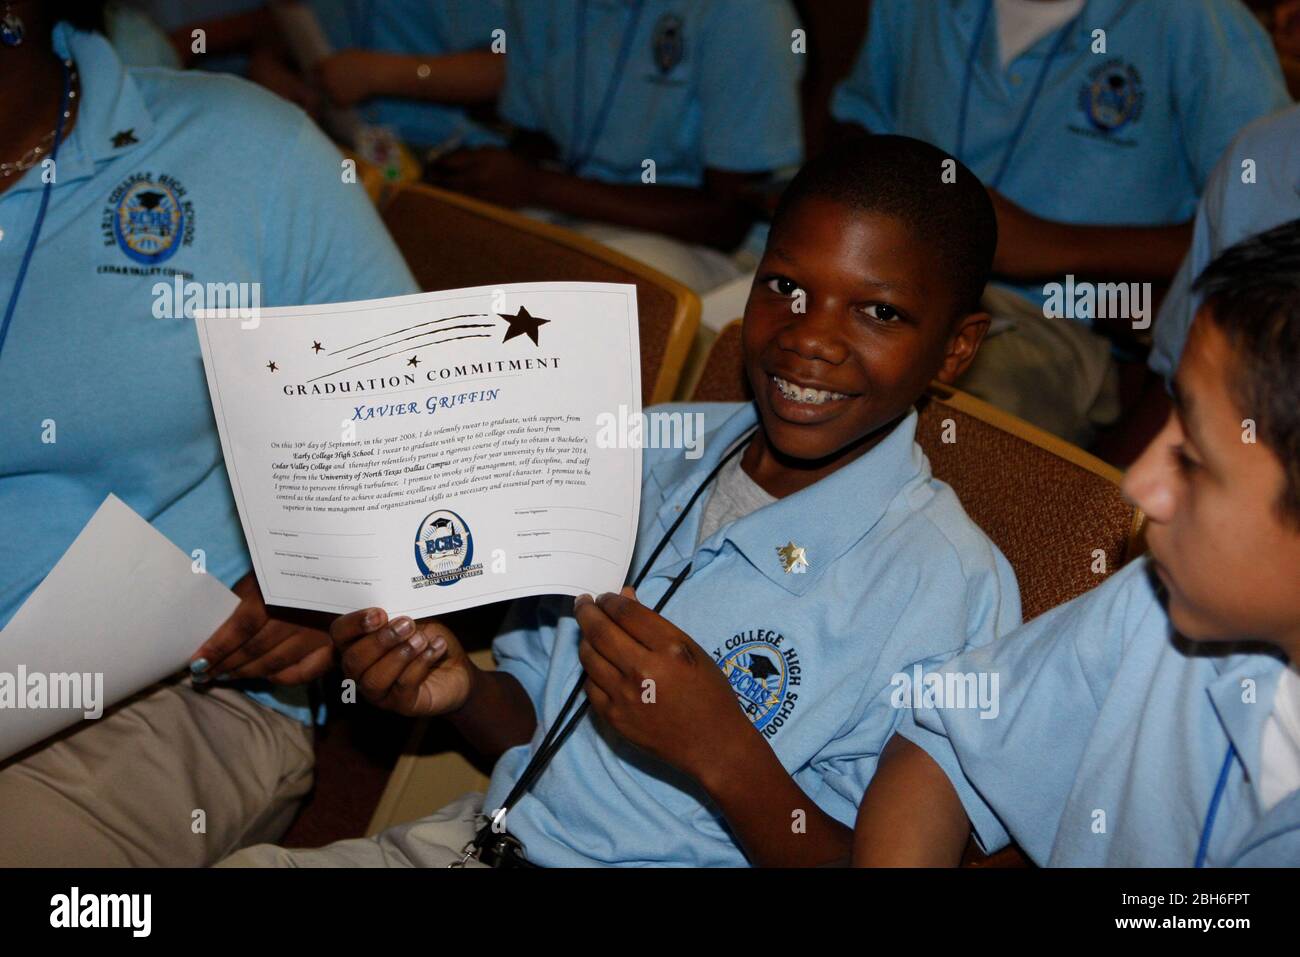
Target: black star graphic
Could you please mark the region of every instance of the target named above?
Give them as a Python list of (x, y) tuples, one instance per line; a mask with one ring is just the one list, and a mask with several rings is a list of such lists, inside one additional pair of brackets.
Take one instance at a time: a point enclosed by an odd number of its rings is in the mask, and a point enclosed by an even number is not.
[(418, 367), (419, 361), (420, 361), (417, 356), (414, 355), (409, 358), (407, 362), (408, 366)]
[(323, 348), (322, 344), (318, 341), (314, 341), (312, 347), (311, 347), (315, 353), (319, 353)]
[(133, 127), (128, 129), (120, 131), (113, 135), (112, 140), (112, 144), (115, 149), (138, 143)]
[(540, 325), (550, 322), (550, 320), (531, 316), (525, 308), (521, 306), (517, 315), (497, 314), (509, 323), (509, 327), (502, 342), (507, 342), (516, 337), (526, 334), (535, 344), (539, 346), (538, 333)]
[(277, 364), (273, 361), (269, 361), (267, 364), (267, 368), (273, 373), (278, 370)]

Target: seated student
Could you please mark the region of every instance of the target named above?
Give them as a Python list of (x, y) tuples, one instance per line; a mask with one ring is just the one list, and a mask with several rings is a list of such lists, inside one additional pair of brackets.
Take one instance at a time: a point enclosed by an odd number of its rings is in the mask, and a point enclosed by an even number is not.
[[(274, 28), (266, 0), (116, 0), (119, 4), (133, 6), (150, 18), (165, 35), (175, 52), (179, 67), (248, 75), (250, 54)], [(195, 30), (202, 31), (202, 43), (196, 45)]]
[(1190, 221), (1210, 170), (1239, 128), (1290, 103), (1272, 44), (1260, 25), (1237, 0), (958, 0), (940, 3), (875, 0), (867, 38), (851, 76), (838, 89), (831, 108), (836, 119), (875, 132), (901, 133), (930, 141), (967, 163), (992, 190), (999, 223), (999, 245), (986, 304), (995, 318), (988, 341), (960, 387), (1081, 445), (1120, 415), (1117, 368), (1101, 329), (1131, 339), (1136, 309), (1116, 301), (1118, 315), (1082, 315), (1072, 302), (1061, 317), (1046, 313), (1047, 284), (1080, 281), (1166, 282), (1174, 275), (1191, 237)]
[(740, 270), (729, 255), (745, 238), (754, 217), (744, 193), (771, 171), (799, 162), (802, 155), (798, 87), (803, 57), (791, 50), (797, 22), (787, 0), (705, 0), (689, 4), (663, 0), (510, 0), (507, 9), (506, 78), (498, 106), (501, 117), (521, 130), (509, 149), (466, 150), (449, 157), (431, 172), (435, 183), (503, 205), (546, 215), (657, 268), (701, 293), (737, 276)]
[[(854, 806), (897, 719), (890, 682), (915, 662), (940, 663), (959, 649), (989, 641), (1019, 623), (1019, 597), (1011, 568), (930, 469), (915, 440), (916, 403), (933, 376), (950, 382), (970, 363), (989, 319), (975, 309), (997, 237), (992, 210), (980, 182), (962, 168), (955, 186), (939, 182), (945, 154), (917, 140), (883, 136), (827, 154), (801, 171), (783, 198), (745, 315), (745, 362), (755, 402), (676, 407), (705, 422), (705, 454), (694, 462), (672, 451), (647, 449), (634, 570), (650, 566), (637, 595), (517, 602), (494, 645), (500, 671), (479, 671), (443, 623), (394, 619), (373, 608), (339, 618), (332, 629), (346, 669), (370, 700), (405, 714), (446, 715), (482, 753), (499, 758), (486, 798), (475, 793), (421, 822), (309, 852), (251, 847), (230, 860), (245, 865), (444, 865), (458, 857), (481, 807), (498, 809), (537, 752), (582, 669), (595, 719), (581, 721), (509, 814), (507, 828), (538, 865), (740, 865), (745, 862), (808, 866), (847, 858)], [(641, 706), (644, 676), (656, 682), (655, 706)], [(666, 617), (650, 609), (670, 593)]]
[[(69, 15), (87, 29), (96, 23), (94, 3), (33, 1), (9, 7), (25, 26), (21, 45), (0, 47), (0, 134), (7, 174), (0, 178), (0, 308), (0, 527), (0, 627), (23, 604), (111, 491), (145, 518), (240, 596), (238, 610), (195, 654), (196, 675), (270, 679), (272, 685), (299, 685), (324, 671), (333, 659), (328, 634), (266, 608), (257, 589), (224, 469), (193, 321), (172, 298), (177, 276), (186, 283), (243, 283), (242, 306), (333, 302), (412, 292), (415, 285), (359, 184), (343, 182), (340, 156), (301, 112), (240, 80), (159, 69), (126, 70), (104, 37), (55, 20)], [(195, 865), (207, 863), (246, 843), (280, 836), (310, 785), (314, 757), (305, 688), (217, 686), (201, 693), (187, 683), (167, 682), (0, 767), (0, 865)], [(206, 811), (206, 832), (193, 832), (194, 809)]]
[(1295, 106), (1251, 124), (1236, 138), (1212, 172), (1198, 208), (1191, 247), (1161, 306), (1153, 331), (1154, 344), (1147, 364), (1167, 381), (1172, 379), (1199, 303), (1191, 294), (1192, 279), (1225, 249), (1243, 239), (1290, 220), (1300, 219), (1300, 106)]
[(506, 30), (504, 0), (410, 0), (375, 2), (312, 0), (337, 51), (317, 65), (314, 80), (336, 106), (359, 106), (367, 123), (388, 127), (404, 142), (419, 150), (451, 150), (460, 146), (501, 145), (503, 138), (471, 118), (464, 108), (495, 103), (504, 81), (506, 56), (490, 49), (494, 30)]
[[(249, 78), (333, 126), (336, 133), (365, 156), (370, 152), (357, 134), (355, 119), (365, 127), (386, 130), (385, 141), (393, 137), (422, 154), (440, 155), (463, 146), (501, 145), (503, 137), (470, 114), (473, 107), (490, 107), (500, 90), (504, 74), (504, 55), (490, 51), (494, 30), (505, 30), (504, 0), (390, 0), (381, 4), (370, 0), (304, 0), (294, 13), (315, 19), (315, 30), (333, 50), (304, 73), (295, 48), (305, 42), (290, 31), (303, 29), (300, 18), (288, 21), (263, 9), (259, 21), (250, 15), (226, 21), (243, 25), (239, 35), (251, 53), (247, 69)], [(340, 111), (349, 119), (338, 123)]]
[(1150, 555), (1129, 565), (1093, 591), (1044, 615), (1006, 638), (952, 660), (940, 673), (1000, 675), (1000, 714), (991, 721), (939, 700), (904, 719), (865, 797), (857, 825), (855, 861), (860, 864), (957, 864), (972, 824), (982, 846), (990, 853), (1014, 839), (1037, 864), (1080, 866), (1296, 865), (1300, 860), (1300, 546), (1300, 223), (1291, 222), (1228, 249), (1202, 273), (1196, 289), (1205, 296), (1174, 380), (1175, 412), (1125, 480), (1126, 493), (1148, 514)]
[[(917, 140), (883, 137), (827, 154), (803, 169), (783, 197), (744, 320), (744, 355), (754, 403), (676, 407), (705, 419), (705, 454), (695, 462), (671, 451), (647, 449), (634, 570), (650, 566), (636, 594), (517, 602), (493, 647), (501, 670), (479, 671), (446, 626), (364, 610), (339, 618), (332, 629), (346, 668), (370, 700), (407, 714), (445, 715), (483, 754), (499, 758), (487, 795), (469, 795), (423, 821), (311, 852), (253, 847), (231, 858), (233, 864), (446, 864), (458, 858), (482, 809), (500, 809), (559, 715), (583, 667), (593, 719), (582, 719), (506, 817), (505, 828), (539, 865), (812, 865), (847, 859), (853, 811), (900, 712), (891, 705), (891, 681), (915, 662), (939, 663), (967, 644), (984, 644), (1019, 623), (1018, 593), (1009, 564), (965, 514), (949, 487), (933, 479), (915, 440), (916, 402), (933, 376), (951, 382), (972, 359), (988, 320), (976, 307), (995, 241), (994, 217), (984, 190), (965, 168), (954, 185), (939, 182), (945, 154)], [(656, 682), (655, 704), (642, 704), (645, 677)], [(669, 595), (665, 617), (650, 609)]]

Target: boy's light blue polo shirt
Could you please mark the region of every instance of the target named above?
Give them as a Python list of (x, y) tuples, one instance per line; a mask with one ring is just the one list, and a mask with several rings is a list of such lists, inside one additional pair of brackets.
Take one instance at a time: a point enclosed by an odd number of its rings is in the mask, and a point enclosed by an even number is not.
[[(786, 0), (509, 0), (507, 81), (498, 105), (502, 118), (524, 129), (546, 133), (558, 146), (562, 162), (576, 161), (575, 175), (612, 183), (641, 183), (647, 159), (655, 162), (655, 183), (699, 188), (705, 169), (762, 173), (801, 161), (802, 133), (798, 92), (804, 57), (791, 49), (798, 22)], [(628, 35), (626, 60), (619, 70), (619, 52)], [(608, 95), (609, 105), (603, 128), (599, 118)]]
[[(1295, 106), (1249, 125), (1227, 150), (1213, 172), (1198, 209), (1191, 247), (1161, 307), (1153, 332), (1154, 344), (1147, 363), (1156, 372), (1170, 381), (1175, 372), (1201, 297), (1192, 295), (1191, 283), (1214, 258), (1231, 246), (1251, 236), (1300, 217), (1300, 106)], [(1246, 161), (1253, 163), (1253, 182), (1243, 182)]]
[[(491, 48), (493, 31), (507, 27), (503, 0), (315, 0), (309, 0), (335, 50), (354, 48), (401, 54), (435, 56)], [(462, 146), (471, 147), (502, 144), (504, 138), (471, 119), (462, 107), (401, 97), (376, 97), (357, 106), (366, 122), (390, 128), (402, 141), (421, 149), (443, 146), (454, 139)]]
[(1237, 748), (1208, 844), (1207, 866), (1295, 865), (1300, 862), (1300, 790), (1262, 814), (1259, 796), (1261, 737), (1285, 660), (1264, 654), (1215, 655), (1213, 645), (1194, 645), (1174, 636), (1145, 561), (1138, 559), (1091, 592), (1045, 614), (1000, 641), (954, 658), (941, 671), (998, 674), (1001, 694), (999, 717), (985, 720), (966, 708), (921, 708), (904, 720), (899, 732), (925, 749), (949, 774), (985, 850), (997, 850), (1013, 838), (1037, 865), (1187, 867), (1194, 863), (1212, 797), (1231, 742)]
[[(340, 155), (299, 109), (238, 78), (155, 69), (125, 69), (106, 39), (58, 25), (55, 50), (75, 59), (83, 92), (76, 123), (58, 154), (56, 183), (0, 360), (0, 627), (7, 621), (65, 551), (106, 496), (112, 491), (187, 553), (203, 548), (208, 571), (230, 586), (251, 569), (223, 463), (192, 318), (155, 319), (153, 286), (179, 273), (192, 282), (259, 283), (262, 307), (355, 300), (416, 292), (416, 285), (360, 185), (342, 183)], [(0, 303), (7, 303), (37, 215), (43, 187), (37, 167), (0, 196)], [(47, 421), (54, 424), (56, 442), (42, 442)]]
[[(1003, 69), (998, 49), (996, 11), (991, 11), (973, 66), (964, 146), (958, 153), (959, 119), (966, 65), (986, 0), (874, 0), (868, 35), (849, 78), (838, 86), (832, 102), (833, 116), (877, 133), (897, 133), (923, 139), (955, 155), (986, 183), (1031, 213), (1055, 221), (1081, 225), (1170, 225), (1189, 221), (1212, 168), (1241, 127), (1290, 103), (1276, 55), (1264, 29), (1239, 0), (1089, 0), (1065, 34), (1001, 180), (994, 182), (1060, 30), (1042, 38)], [(1042, 284), (1013, 288), (1033, 301), (1043, 301)], [(1097, 29), (1105, 30), (1106, 53), (1092, 53)]]
[[(739, 701), (801, 789), (826, 813), (850, 827), (878, 756), (902, 712), (891, 705), (891, 680), (917, 662), (941, 663), (964, 646), (985, 644), (1020, 623), (1019, 595), (1013, 572), (1003, 556), (965, 514), (951, 489), (931, 477), (927, 459), (914, 441), (916, 415), (913, 411), (870, 452), (809, 488), (752, 512), (696, 544), (703, 503), (697, 502), (637, 592), (641, 601), (651, 608), (689, 560), (693, 570), (661, 613), (693, 638), (728, 674)], [(524, 798), (509, 812), (506, 828), (524, 843), (530, 860), (546, 866), (641, 865), (735, 866), (747, 863), (721, 816), (696, 783), (611, 734), (601, 734), (590, 716), (583, 720)], [(539, 723), (532, 742), (506, 752), (495, 767), (484, 808), (498, 808), (557, 715), (580, 672), (577, 650), (580, 636), (568, 598), (517, 602), (493, 647), (501, 669), (517, 678), (534, 704)], [(640, 524), (630, 581), (721, 457), (758, 422), (754, 405), (746, 404), (664, 406), (662, 411), (704, 414), (704, 453), (697, 461), (685, 460), (680, 450), (645, 450)], [(791, 542), (805, 549), (810, 566), (805, 574), (786, 574), (777, 549)]]

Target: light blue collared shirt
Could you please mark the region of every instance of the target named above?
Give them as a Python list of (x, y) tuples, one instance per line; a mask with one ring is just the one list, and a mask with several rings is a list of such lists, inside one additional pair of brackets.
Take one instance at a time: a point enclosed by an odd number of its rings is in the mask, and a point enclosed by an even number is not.
[[(1234, 0), (1089, 0), (1062, 40), (1000, 182), (993, 183), (1060, 30), (1042, 38), (1003, 68), (999, 54), (995, 11), (991, 11), (974, 61), (964, 145), (958, 152), (960, 104), (969, 54), (985, 0), (874, 0), (867, 38), (850, 76), (838, 86), (831, 105), (834, 116), (879, 133), (896, 133), (923, 139), (955, 155), (986, 183), (1037, 216), (1070, 224), (1161, 226), (1189, 221), (1212, 167), (1241, 126), (1291, 103), (1268, 35), (1244, 5)], [(1040, 284), (1011, 288), (1037, 303), (1045, 298)], [(1097, 29), (1105, 30), (1106, 53), (1092, 53)]]
[[(355, 48), (400, 54), (436, 56), (491, 48), (494, 30), (505, 30), (504, 0), (308, 0), (335, 49)], [(391, 129), (400, 139), (418, 149), (446, 146), (454, 141), (465, 147), (502, 145), (503, 137), (477, 122), (460, 106), (402, 97), (376, 97), (358, 105), (366, 122)]]
[(1037, 865), (1183, 867), (1193, 865), (1213, 794), (1231, 742), (1236, 750), (1208, 843), (1207, 866), (1272, 866), (1300, 864), (1300, 790), (1264, 813), (1259, 796), (1261, 737), (1285, 660), (1264, 654), (1215, 655), (1214, 645), (1194, 645), (1174, 636), (1145, 561), (1140, 558), (1088, 593), (1041, 616), (1004, 639), (951, 660), (941, 671), (999, 675), (1000, 714), (987, 720), (971, 709), (924, 707), (905, 718), (899, 732), (925, 749), (943, 768), (955, 786), (983, 847), (990, 852), (1014, 839)]
[[(641, 602), (652, 608), (689, 560), (693, 569), (661, 613), (695, 640), (727, 673), (740, 705), (799, 786), (825, 813), (850, 827), (880, 752), (902, 712), (891, 703), (891, 680), (917, 663), (938, 664), (968, 645), (983, 645), (1020, 622), (1019, 592), (1007, 560), (965, 514), (951, 489), (931, 476), (927, 459), (914, 441), (916, 413), (912, 412), (870, 452), (814, 485), (731, 522), (696, 544), (703, 503), (698, 501), (637, 591)], [(696, 783), (597, 726), (588, 716), (509, 815), (505, 827), (523, 842), (532, 861), (547, 866), (632, 865), (737, 866), (747, 863), (720, 813)], [(579, 673), (579, 633), (568, 598), (517, 602), (493, 646), (500, 668), (518, 679), (534, 704), (539, 723), (532, 742), (505, 752), (494, 771), (484, 807), (498, 808), (558, 714)], [(661, 406), (661, 411), (704, 414), (704, 454), (692, 462), (679, 451), (646, 449), (639, 531), (630, 581), (702, 482), (732, 445), (748, 434), (758, 419), (753, 404)], [(787, 573), (777, 549), (789, 542), (805, 549), (809, 565), (804, 574)]]
[[(123, 0), (122, 4), (139, 9), (164, 33), (164, 37), (184, 26), (195, 26), (213, 20), (223, 19), (250, 13), (260, 7), (266, 7), (266, 0), (185, 0), (184, 4), (169, 0)], [(167, 54), (157, 49), (151, 58), (149, 47), (140, 43), (152, 45), (149, 39), (138, 34), (150, 31), (133, 29), (128, 23), (122, 26), (130, 28), (131, 36), (125, 36), (116, 29), (110, 18), (108, 29), (109, 35), (127, 66), (175, 66), (173, 62), (163, 59)], [(249, 63), (249, 54), (241, 53), (209, 54), (199, 57), (195, 67), (207, 71), (247, 75)]]
[[(259, 283), (262, 307), (356, 300), (415, 292), (416, 285), (360, 184), (342, 182), (342, 157), (299, 109), (237, 78), (157, 69), (125, 69), (107, 40), (58, 25), (55, 50), (75, 60), (83, 93), (74, 127), (60, 150), (48, 210), (0, 358), (0, 624), (8, 620), (57, 561), (107, 495), (113, 492), (187, 553), (202, 548), (208, 571), (229, 586), (249, 572), (251, 565), (225, 471), (192, 318), (155, 319), (153, 287), (176, 274), (199, 283)], [(8, 302), (42, 197), (41, 168), (36, 167), (0, 196), (0, 304)], [(46, 422), (54, 422), (56, 442), (42, 442)], [(299, 694), (294, 716), (307, 714)]]
[[(1153, 332), (1154, 344), (1147, 363), (1154, 371), (1171, 381), (1175, 373), (1201, 297), (1192, 295), (1190, 285), (1205, 267), (1222, 252), (1238, 242), (1300, 216), (1300, 105), (1253, 123), (1245, 129), (1224, 154), (1212, 174), (1198, 208), (1191, 247), (1162, 305)], [(1252, 164), (1253, 182), (1245, 182), (1247, 160)]]
[[(545, 133), (559, 146), (562, 161), (577, 160), (576, 175), (613, 183), (642, 183), (646, 160), (654, 160), (656, 183), (699, 188), (706, 168), (739, 172), (766, 172), (801, 161), (802, 139), (798, 90), (804, 57), (791, 49), (798, 22), (787, 0), (510, 0), (506, 85), (498, 104), (502, 117), (522, 128)], [(631, 35), (625, 65), (618, 70), (618, 55), (625, 34)], [(583, 73), (581, 97), (574, 103), (580, 61)], [(608, 93), (612, 97), (603, 127), (599, 117)], [(580, 10), (585, 7), (585, 30), (579, 31)]]

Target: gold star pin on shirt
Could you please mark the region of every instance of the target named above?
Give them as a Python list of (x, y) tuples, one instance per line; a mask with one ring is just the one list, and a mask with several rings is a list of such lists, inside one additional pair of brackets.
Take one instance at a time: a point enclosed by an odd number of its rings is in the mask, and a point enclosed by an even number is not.
[(786, 546), (776, 547), (786, 574), (804, 574), (810, 565), (804, 548), (796, 545), (792, 540)]

